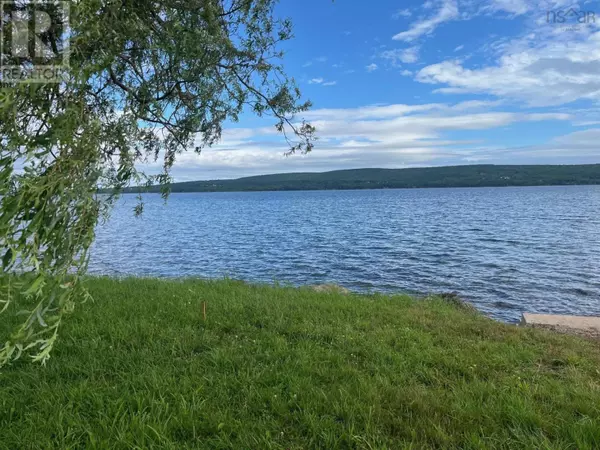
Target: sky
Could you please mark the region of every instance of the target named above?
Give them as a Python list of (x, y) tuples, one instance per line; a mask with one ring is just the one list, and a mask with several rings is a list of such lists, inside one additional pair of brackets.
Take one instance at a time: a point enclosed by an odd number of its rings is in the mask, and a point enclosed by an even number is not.
[(190, 151), (180, 155), (172, 171), (176, 181), (219, 179), (283, 172), (314, 172), (367, 167), (395, 168), (474, 164), (569, 164), (600, 163), (600, 1), (526, 0), (430, 0), (426, 1), (281, 0), (276, 15), (293, 19), (295, 38), (283, 47), (285, 71), (295, 79), (304, 96), (313, 102), (313, 108), (300, 116), (316, 126), (318, 139), (312, 153), (285, 157), (286, 143), (275, 131), (274, 120), (259, 120), (246, 113), (237, 124), (224, 130), (221, 142), (197, 155)]

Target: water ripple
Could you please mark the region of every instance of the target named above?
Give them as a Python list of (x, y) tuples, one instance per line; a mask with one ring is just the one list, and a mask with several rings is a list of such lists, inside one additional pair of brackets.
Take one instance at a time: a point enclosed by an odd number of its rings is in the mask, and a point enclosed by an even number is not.
[(166, 207), (159, 195), (146, 195), (145, 213), (140, 219), (133, 216), (134, 197), (125, 196), (109, 221), (98, 228), (90, 266), (90, 272), (120, 275), (235, 277), (251, 281), (299, 284), (335, 282), (357, 291), (426, 293), (456, 291), (491, 317), (515, 322), (523, 311), (536, 312), (600, 315), (600, 187), (556, 187), (279, 192), (173, 194)]

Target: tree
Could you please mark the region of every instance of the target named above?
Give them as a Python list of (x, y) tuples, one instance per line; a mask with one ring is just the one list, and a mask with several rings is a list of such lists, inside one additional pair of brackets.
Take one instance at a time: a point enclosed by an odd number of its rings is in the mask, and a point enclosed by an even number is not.
[[(283, 72), (280, 44), (292, 37), (291, 21), (276, 19), (273, 0), (81, 0), (70, 3), (70, 28), (49, 27), (38, 37), (51, 52), (43, 57), (45, 66), (54, 63), (68, 51), (70, 60), (57, 83), (26, 83), (3, 79), (0, 112), (0, 238), (3, 278), (0, 309), (14, 312), (19, 301), (29, 306), (24, 321), (7, 340), (0, 352), (0, 366), (18, 358), (25, 352), (36, 361), (46, 362), (55, 341), (63, 317), (88, 296), (80, 280), (85, 273), (96, 224), (108, 213), (122, 189), (134, 183), (169, 185), (171, 168), (178, 154), (191, 148), (197, 152), (219, 140), (224, 123), (237, 121), (242, 112), (249, 109), (259, 116), (274, 116), (277, 130), (282, 133), (289, 145), (289, 153), (311, 151), (315, 130), (309, 123), (297, 121), (296, 116), (310, 107), (310, 102), (303, 102), (296, 84)], [(3, 9), (2, 28), (8, 32), (15, 26), (12, 13), (28, 14), (33, 7), (54, 19), (64, 5), (59, 2), (39, 4), (19, 0)], [(40, 63), (38, 54), (30, 58), (2, 54), (2, 66), (17, 64), (23, 74)], [(162, 174), (149, 176), (138, 170), (139, 163), (160, 158), (164, 161)], [(98, 189), (110, 189), (112, 195), (98, 195)], [(143, 211), (141, 202), (135, 213)]]

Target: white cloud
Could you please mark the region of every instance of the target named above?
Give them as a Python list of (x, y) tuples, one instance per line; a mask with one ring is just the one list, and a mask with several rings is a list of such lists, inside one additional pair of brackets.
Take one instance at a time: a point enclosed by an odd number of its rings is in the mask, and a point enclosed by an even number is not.
[(381, 53), (380, 56), (384, 59), (391, 61), (393, 65), (398, 65), (398, 61), (407, 64), (414, 63), (418, 61), (420, 48), (418, 46), (414, 46), (404, 49), (400, 49), (388, 50)]
[[(384, 119), (405, 116), (413, 114), (422, 114), (426, 112), (434, 112), (448, 114), (459, 112), (485, 109), (489, 110), (499, 105), (499, 102), (485, 101), (475, 101), (471, 100), (450, 105), (443, 103), (415, 104), (416, 105), (401, 104), (379, 105), (365, 106), (357, 108), (324, 108), (313, 110), (306, 112), (304, 116), (311, 120), (361, 120)], [(560, 117), (565, 117), (569, 116), (566, 112)]]
[(401, 17), (409, 17), (413, 14), (411, 12), (408, 8), (406, 9), (400, 9), (395, 12), (392, 16), (393, 19), (398, 19)]
[(538, 163), (543, 162), (549, 164), (598, 164), (598, 142), (600, 142), (600, 128), (595, 128), (576, 132), (554, 138), (547, 143), (539, 145), (503, 149), (501, 153), (509, 157), (522, 163)]
[(309, 84), (316, 84), (324, 86), (332, 86), (337, 84), (337, 81), (327, 81), (323, 78), (321, 77), (317, 77), (319, 78), (313, 78), (308, 81)]
[[(401, 167), (409, 165), (433, 165), (464, 164), (476, 161), (515, 162), (514, 157), (529, 161), (539, 155), (554, 155), (561, 147), (563, 160), (589, 154), (594, 151), (593, 144), (599, 141), (597, 131), (584, 130), (563, 139), (554, 139), (543, 149), (539, 146), (528, 148), (508, 149), (486, 146), (486, 142), (481, 140), (481, 131), (527, 122), (571, 120), (573, 116), (563, 113), (536, 113), (496, 111), (499, 102), (467, 101), (462, 103), (403, 104), (380, 105), (341, 109), (317, 109), (304, 114), (317, 128), (318, 140), (314, 152), (306, 156), (284, 158), (286, 144), (272, 126), (255, 128), (238, 128), (226, 129), (221, 142), (198, 155), (192, 152), (182, 153), (172, 172), (177, 180), (226, 178), (268, 173), (299, 171), (320, 171), (347, 168), (372, 167)], [(461, 139), (452, 138), (446, 134), (461, 131)], [(155, 165), (146, 166), (151, 170), (158, 171), (160, 159)]]
[(418, 46), (414, 46), (404, 50), (400, 56), (400, 60), (405, 63), (414, 63), (418, 61), (419, 54), (419, 50), (420, 50)]
[[(578, 10), (578, 1), (568, 0), (430, 0), (423, 3), (422, 7), (428, 14), (411, 24), (408, 30), (395, 34), (392, 39), (408, 42), (412, 42), (424, 36), (430, 35), (437, 27), (446, 22), (457, 20), (468, 20), (481, 15), (493, 16), (499, 13), (507, 13), (512, 16), (522, 16), (528, 13), (531, 18), (535, 17), (542, 22), (546, 22), (546, 11), (563, 10), (573, 7)], [(581, 10), (591, 10), (586, 8), (582, 5), (594, 3), (592, 0), (582, 1)]]
[(477, 68), (466, 68), (462, 62), (455, 60), (446, 61), (423, 68), (417, 75), (417, 80), (424, 83), (447, 85), (437, 91), (444, 93), (477, 93), (492, 94), (502, 98), (511, 98), (523, 101), (532, 106), (544, 106), (565, 104), (580, 99), (588, 99), (596, 102), (600, 101), (600, 32), (589, 32), (573, 36), (566, 36), (562, 33), (549, 39), (543, 39), (538, 35), (528, 35), (502, 46), (500, 56), (495, 65)]
[[(493, 0), (484, 8), (493, 11), (503, 11), (517, 15), (521, 15), (531, 10), (534, 6), (532, 1), (522, 0)], [(548, 6), (548, 1), (545, 5)]]
[[(221, 143), (198, 154), (183, 153), (172, 171), (177, 180), (228, 178), (267, 173), (328, 170), (367, 167), (399, 167), (480, 163), (554, 163), (558, 164), (598, 162), (600, 135), (600, 37), (597, 24), (581, 26), (579, 31), (566, 32), (545, 22), (545, 10), (561, 7), (568, 0), (555, 0), (547, 4), (544, 0), (460, 0), (460, 14), (457, 1), (431, 0), (424, 4), (424, 18), (416, 17), (408, 30), (396, 35), (395, 40), (411, 42), (430, 34), (440, 25), (451, 20), (464, 20), (480, 15), (503, 13), (503, 17), (521, 15), (520, 21), (529, 27), (523, 35), (513, 39), (502, 35), (480, 50), (488, 59), (471, 58), (443, 60), (417, 71), (395, 69), (397, 76), (416, 77), (417, 81), (431, 84), (438, 93), (483, 94), (498, 101), (468, 99), (459, 103), (447, 104), (440, 95), (440, 103), (372, 105), (354, 108), (313, 109), (301, 116), (317, 127), (318, 142), (310, 155), (285, 158), (286, 143), (271, 125), (267, 127), (225, 129)], [(536, 145), (508, 147), (497, 140), (489, 140), (487, 130), (500, 129), (508, 134), (512, 132), (511, 126), (543, 121), (550, 138), (535, 134)], [(377, 55), (397, 65), (418, 62), (419, 45), (407, 44), (405, 49), (382, 51), (376, 48)], [(575, 132), (556, 138), (552, 120), (578, 127)], [(317, 86), (331, 86), (337, 83), (318, 76), (307, 81)], [(327, 60), (324, 56), (308, 61), (313, 67)], [(528, 110), (525, 105), (536, 106), (563, 105), (551, 108)], [(372, 63), (364, 68), (370, 72), (378, 70), (378, 64)], [(586, 104), (565, 105), (573, 101), (586, 99)], [(454, 51), (459, 52), (465, 47), (459, 44)], [(514, 111), (514, 100), (522, 108)]]
[(600, 141), (600, 128), (595, 128), (571, 133), (554, 139), (552, 143), (564, 146), (570, 149), (577, 149), (586, 148), (595, 150), (595, 154), (597, 155)]
[(323, 56), (320, 56), (304, 63), (302, 66), (303, 67), (309, 67), (313, 65), (315, 63), (323, 63), (327, 61), (327, 57)]
[(440, 7), (434, 15), (425, 19), (414, 23), (410, 26), (409, 30), (401, 32), (393, 36), (393, 40), (399, 40), (407, 42), (411, 42), (422, 36), (431, 34), (439, 25), (445, 22), (457, 19), (459, 15), (458, 5), (456, 0), (442, 0)]

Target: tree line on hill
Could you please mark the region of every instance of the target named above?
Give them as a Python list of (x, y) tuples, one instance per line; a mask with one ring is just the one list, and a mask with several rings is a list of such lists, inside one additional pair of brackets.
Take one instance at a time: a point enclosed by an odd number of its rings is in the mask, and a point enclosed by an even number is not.
[[(588, 165), (478, 165), (393, 169), (363, 169), (341, 170), (319, 173), (289, 173), (255, 176), (236, 179), (181, 182), (171, 184), (171, 192), (214, 192), (259, 191), (361, 189), (426, 188), (465, 187), (535, 186), (550, 185), (583, 185), (600, 184), (600, 164)], [(128, 188), (124, 191), (130, 193), (145, 192), (160, 192), (160, 186)]]

